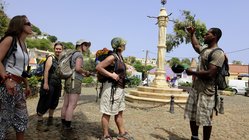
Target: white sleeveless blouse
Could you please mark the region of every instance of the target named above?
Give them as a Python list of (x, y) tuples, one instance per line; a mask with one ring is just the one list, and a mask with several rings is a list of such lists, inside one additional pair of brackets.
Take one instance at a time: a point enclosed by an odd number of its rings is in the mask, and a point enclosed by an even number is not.
[[(28, 58), (29, 60), (28, 54), (24, 51), (22, 51), (22, 49), (19, 43), (17, 41), (17, 50), (14, 54), (10, 55), (9, 59), (7, 61), (5, 68), (6, 68), (6, 72), (19, 76), (21, 76), (23, 71), (24, 71), (24, 68), (27, 68), (29, 62)], [(14, 56), (15, 54), (15, 59), (14, 60)], [(14, 62), (15, 61), (17, 62)]]

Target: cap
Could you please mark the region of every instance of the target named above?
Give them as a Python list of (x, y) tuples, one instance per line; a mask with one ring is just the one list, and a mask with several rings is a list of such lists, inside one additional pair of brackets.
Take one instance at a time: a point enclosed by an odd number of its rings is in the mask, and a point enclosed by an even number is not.
[(77, 45), (81, 45), (83, 43), (87, 43), (91, 45), (91, 42), (83, 39), (81, 39), (77, 41), (76, 44)]
[(111, 41), (111, 45), (113, 49), (116, 49), (122, 45), (126, 45), (126, 42), (123, 38), (117, 37), (113, 38)]

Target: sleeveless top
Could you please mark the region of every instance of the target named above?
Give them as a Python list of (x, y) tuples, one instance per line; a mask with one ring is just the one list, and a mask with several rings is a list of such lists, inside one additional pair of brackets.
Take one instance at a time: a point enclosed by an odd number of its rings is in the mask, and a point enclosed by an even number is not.
[(24, 51), (22, 49), (20, 45), (17, 40), (17, 51), (13, 52), (13, 53), (8, 59), (6, 62), (5, 69), (6, 67), (6, 72), (13, 74), (17, 76), (21, 76), (23, 71), (24, 71), (27, 66), (28, 66), (29, 60), (28, 54)]
[[(52, 55), (48, 57), (52, 57), (52, 64), (49, 70), (48, 74), (48, 78), (49, 82), (51, 79), (53, 83), (60, 84), (61, 82), (61, 80), (58, 76), (55, 71), (56, 71), (56, 67), (57, 68), (59, 63), (58, 62), (58, 58), (57, 58), (53, 55)], [(44, 65), (46, 64), (45, 62)], [(45, 66), (44, 69), (45, 71)]]
[(117, 81), (117, 86), (123, 89), (125, 88), (125, 84), (126, 72), (126, 68), (125, 64), (122, 59), (124, 58), (119, 59), (121, 58), (119, 58), (116, 63), (115, 73), (117, 73), (118, 74), (120, 79)]
[(107, 71), (112, 72), (114, 71), (118, 76), (119, 74), (119, 79), (118, 81), (114, 81), (112, 78), (108, 78), (107, 81), (112, 82), (115, 84), (116, 84), (117, 87), (124, 89), (125, 87), (126, 70), (126, 67), (124, 62), (123, 61), (122, 55), (120, 58), (117, 54), (113, 54), (114, 58), (115, 56), (114, 64), (110, 65), (106, 68)]

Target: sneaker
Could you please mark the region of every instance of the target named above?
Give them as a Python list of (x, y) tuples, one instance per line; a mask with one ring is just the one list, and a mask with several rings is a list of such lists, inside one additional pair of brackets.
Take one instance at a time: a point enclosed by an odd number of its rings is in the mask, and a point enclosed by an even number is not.
[(133, 140), (135, 139), (131, 136), (130, 136), (128, 132), (125, 132), (122, 136), (120, 133), (117, 137), (118, 140)]
[(49, 126), (53, 125), (53, 117), (49, 117), (47, 121), (47, 126)]
[(36, 130), (40, 131), (45, 132), (49, 130), (48, 127), (43, 124), (43, 121), (38, 121), (37, 123)]

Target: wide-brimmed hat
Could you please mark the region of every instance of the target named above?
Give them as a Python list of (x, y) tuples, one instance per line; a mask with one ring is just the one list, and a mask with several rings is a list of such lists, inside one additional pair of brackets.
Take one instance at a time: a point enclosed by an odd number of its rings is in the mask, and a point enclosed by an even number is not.
[(174, 64), (171, 68), (174, 73), (181, 73), (188, 68), (184, 66), (179, 64)]
[(80, 45), (84, 43), (89, 43), (87, 44), (91, 45), (91, 42), (83, 39), (81, 39), (77, 41), (76, 44), (76, 45)]

